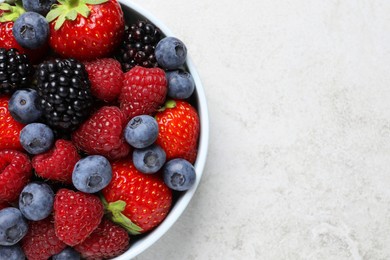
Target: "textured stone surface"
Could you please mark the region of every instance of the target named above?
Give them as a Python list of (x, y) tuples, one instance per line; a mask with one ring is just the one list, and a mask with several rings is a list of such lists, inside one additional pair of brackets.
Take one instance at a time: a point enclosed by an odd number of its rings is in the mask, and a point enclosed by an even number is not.
[(363, 259), (390, 259), (390, 15), (390, 1), (332, 0), (325, 1), (283, 0), (212, 1), (134, 0), (162, 20), (187, 46), (202, 79), (208, 100), (211, 127), (209, 157), (201, 184), (189, 207), (169, 232), (153, 246), (136, 258), (136, 260), (157, 259)]

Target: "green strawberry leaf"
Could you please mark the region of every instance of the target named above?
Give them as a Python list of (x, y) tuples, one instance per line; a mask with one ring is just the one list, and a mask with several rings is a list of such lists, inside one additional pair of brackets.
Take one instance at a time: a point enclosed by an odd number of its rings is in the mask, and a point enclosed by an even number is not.
[(6, 11), (10, 11), (11, 9), (11, 5), (10, 5), (6, 3), (1, 3), (0, 6), (0, 10)]
[(77, 11), (74, 9), (70, 10), (66, 15), (65, 18), (69, 20), (74, 21), (77, 17)]
[(129, 218), (122, 213), (122, 211), (124, 211), (126, 206), (126, 202), (121, 200), (115, 201), (116, 202), (107, 203), (103, 195), (100, 195), (101, 200), (106, 211), (110, 213), (110, 217), (112, 221), (118, 224), (127, 230), (130, 234), (135, 235), (141, 234), (141, 233), (143, 229), (138, 226), (132, 222)]
[(61, 25), (62, 26), (66, 19), (66, 13), (62, 13), (57, 19), (57, 21), (56, 21), (54, 29), (56, 30), (60, 29)]
[(90, 9), (85, 5), (80, 5), (79, 7), (78, 5), (77, 12), (83, 16), (83, 17), (88, 18), (88, 17), (90, 13)]
[(107, 0), (85, 0), (86, 5), (87, 4), (94, 5), (101, 4), (109, 1)]
[(60, 16), (64, 11), (65, 8), (61, 5), (54, 4), (52, 7), (52, 8), (48, 13), (46, 17), (46, 19), (49, 23), (50, 22), (54, 20)]
[(0, 22), (3, 22), (16, 21), (19, 16), (25, 12), (25, 11), (21, 5), (17, 2), (15, 6), (13, 6), (7, 3), (1, 3), (0, 6), (0, 10), (6, 11), (0, 16)]

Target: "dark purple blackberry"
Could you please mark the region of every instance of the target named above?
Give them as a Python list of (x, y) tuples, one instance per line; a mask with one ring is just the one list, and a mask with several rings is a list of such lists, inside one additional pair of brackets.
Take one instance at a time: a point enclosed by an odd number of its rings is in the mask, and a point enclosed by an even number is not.
[(19, 89), (26, 88), (30, 86), (33, 73), (33, 68), (25, 54), (21, 54), (15, 49), (11, 49), (7, 50), (3, 48), (0, 48), (0, 94), (11, 94)]
[(93, 99), (90, 90), (90, 83), (85, 68), (83, 64), (74, 59), (54, 60), (47, 61), (39, 65), (36, 72), (37, 84), (37, 90), (38, 94), (41, 98), (41, 105), (45, 122), (58, 134), (65, 134), (76, 129), (89, 115), (92, 107)]
[(158, 66), (157, 62), (155, 58), (155, 47), (162, 37), (162, 34), (159, 28), (150, 23), (146, 21), (140, 21), (137, 23), (132, 25), (126, 29), (121, 47), (117, 58), (122, 64), (122, 68), (125, 72), (137, 65), (149, 68)]

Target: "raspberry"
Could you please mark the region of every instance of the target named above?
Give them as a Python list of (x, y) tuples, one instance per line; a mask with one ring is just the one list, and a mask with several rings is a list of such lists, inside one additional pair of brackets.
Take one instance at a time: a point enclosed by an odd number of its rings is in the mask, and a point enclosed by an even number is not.
[(27, 155), (23, 153), (13, 150), (1, 150), (0, 153), (0, 201), (4, 201), (11, 202), (17, 199), (24, 186), (28, 183), (32, 175), (31, 168), (31, 164), (29, 159)]
[(82, 257), (89, 259), (102, 259), (111, 258), (117, 256), (122, 253), (126, 250), (129, 244), (129, 236), (127, 231), (115, 224), (109, 220), (103, 219), (101, 223), (95, 231), (83, 242), (75, 246), (76, 250), (81, 253)]
[(52, 255), (57, 254), (63, 250), (67, 245), (57, 238), (53, 222), (53, 218), (50, 216), (44, 220), (36, 221), (31, 221), (29, 224), (29, 229), (25, 237), (22, 239), (21, 244), (23, 250), (26, 256), (29, 260), (38, 260), (47, 259), (51, 257)]
[(90, 117), (87, 121), (83, 123), (81, 127), (72, 134), (72, 139), (77, 147), (81, 150), (91, 155), (101, 155), (113, 160), (122, 158), (127, 156), (130, 151), (130, 147), (126, 142), (122, 133), (126, 123), (124, 115), (119, 108), (112, 106), (106, 106), (101, 108)]
[(82, 242), (97, 228), (100, 223), (104, 213), (103, 204), (97, 196), (80, 192), (77, 192), (63, 188), (58, 191), (55, 197), (54, 206), (54, 219), (55, 231), (58, 238), (69, 246), (73, 246)]
[(121, 94), (119, 98), (121, 111), (122, 110), (129, 120), (135, 116), (144, 114), (151, 115), (155, 113), (160, 106), (164, 103), (168, 89), (165, 73), (161, 68), (145, 68), (137, 66), (124, 74), (124, 81)]
[(105, 59), (100, 59), (89, 62), (85, 62), (85, 67), (89, 77), (91, 84), (91, 93), (97, 98), (104, 101), (109, 102), (114, 101), (119, 95), (121, 91), (123, 78), (123, 74), (120, 63), (116, 60), (111, 58), (103, 58)]
[(75, 165), (81, 158), (77, 151), (76, 147), (69, 141), (60, 139), (55, 142), (55, 145), (52, 149), (45, 153), (34, 156), (32, 160), (32, 165), (35, 170), (36, 174), (44, 178), (52, 180), (59, 181), (70, 184), (72, 183), (72, 175), (73, 169)]

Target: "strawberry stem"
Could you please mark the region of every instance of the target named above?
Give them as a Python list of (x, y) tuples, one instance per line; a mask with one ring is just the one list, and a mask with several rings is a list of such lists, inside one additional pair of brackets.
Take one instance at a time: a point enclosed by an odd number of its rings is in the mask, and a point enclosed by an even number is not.
[(175, 108), (176, 106), (176, 101), (169, 99), (165, 102), (164, 106), (163, 106), (156, 111), (161, 112), (162, 112), (166, 110), (167, 109)]

